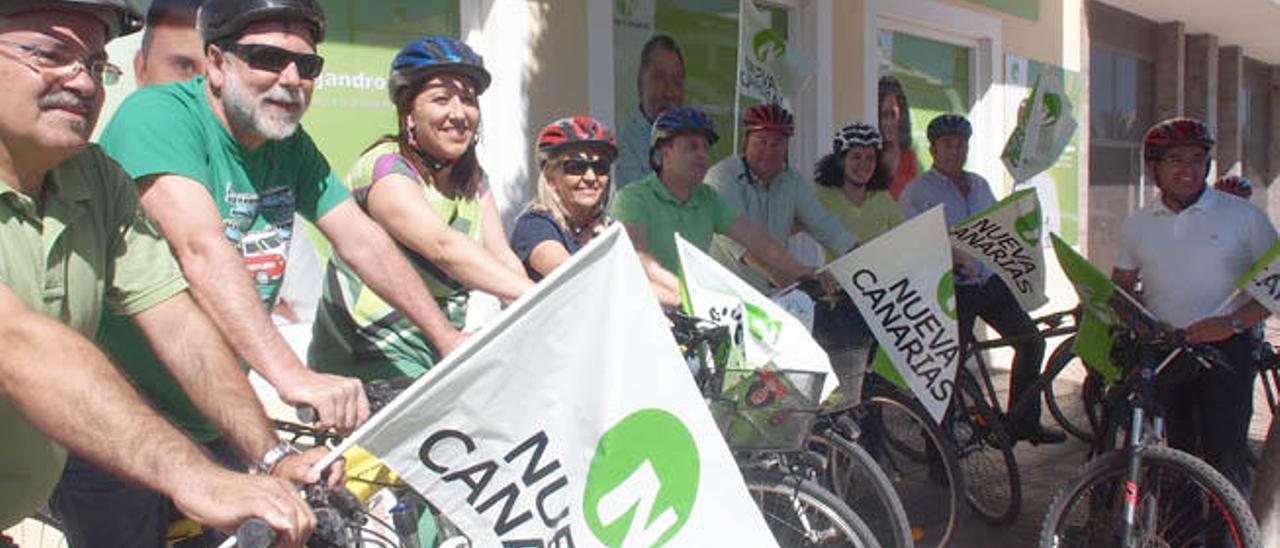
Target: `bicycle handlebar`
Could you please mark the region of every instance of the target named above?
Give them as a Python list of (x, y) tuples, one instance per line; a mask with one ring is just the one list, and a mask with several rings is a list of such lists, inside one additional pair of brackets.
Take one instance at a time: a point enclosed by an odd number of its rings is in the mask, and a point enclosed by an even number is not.
[[(349, 490), (344, 487), (328, 488), (321, 484), (309, 484), (303, 488), (306, 501), (316, 515), (316, 526), (307, 545), (332, 546), (351, 546), (350, 528), (355, 525), (363, 524), (365, 513), (358, 498)], [(269, 548), (279, 539), (279, 534), (265, 520), (255, 517), (244, 521), (238, 528), (233, 538), (222, 545), (246, 548)]]
[[(369, 404), (371, 414), (376, 413), (387, 405), (397, 396), (411, 385), (415, 379), (407, 376), (368, 381), (363, 383), (364, 392)], [(298, 421), (305, 424), (315, 423), (319, 417), (314, 407), (307, 405), (300, 405), (295, 407)]]

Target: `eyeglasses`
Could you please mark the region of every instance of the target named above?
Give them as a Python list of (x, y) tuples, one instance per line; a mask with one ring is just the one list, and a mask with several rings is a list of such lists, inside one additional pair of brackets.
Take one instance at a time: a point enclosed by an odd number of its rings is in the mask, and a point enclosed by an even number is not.
[(609, 176), (611, 161), (607, 159), (602, 158), (594, 160), (589, 160), (577, 158), (572, 158), (562, 161), (561, 167), (564, 173), (568, 175), (579, 176), (584, 175), (589, 167), (598, 176)]
[(1158, 160), (1161, 164), (1168, 165), (1195, 166), (1200, 166), (1205, 164), (1209, 158), (1207, 154), (1195, 154), (1183, 156), (1176, 155), (1164, 156)]
[(105, 85), (112, 85), (119, 81), (122, 71), (114, 65), (104, 60), (78, 58), (66, 52), (34, 45), (6, 40), (0, 40), (0, 45), (15, 49), (21, 52), (17, 57), (20, 62), (39, 71), (52, 73), (63, 81), (70, 80), (83, 71), (89, 74), (95, 81)]
[(252, 68), (279, 73), (292, 64), (296, 65), (300, 78), (311, 80), (319, 76), (323, 68), (324, 58), (315, 54), (294, 52), (273, 46), (262, 44), (247, 44), (229, 43), (219, 46), (222, 50), (232, 53), (244, 60)]

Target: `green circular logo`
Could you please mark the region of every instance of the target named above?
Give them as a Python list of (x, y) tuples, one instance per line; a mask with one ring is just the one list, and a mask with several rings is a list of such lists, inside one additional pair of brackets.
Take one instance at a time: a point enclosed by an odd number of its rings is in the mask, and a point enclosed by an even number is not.
[(957, 319), (957, 307), (955, 295), (954, 273), (950, 269), (939, 279), (937, 290), (937, 298), (939, 305), (945, 314), (954, 320)]
[(760, 62), (768, 62), (773, 59), (778, 58), (785, 54), (787, 46), (786, 42), (774, 29), (766, 29), (757, 33), (752, 39), (753, 53), (756, 59)]
[(1042, 221), (1041, 210), (1037, 201), (1033, 208), (1024, 215), (1019, 216), (1015, 220), (1015, 229), (1018, 236), (1027, 244), (1031, 246), (1039, 246), (1040, 238), (1042, 227)]
[(659, 546), (671, 540), (688, 520), (697, 495), (700, 472), (700, 458), (693, 436), (684, 424), (673, 414), (659, 409), (643, 409), (633, 413), (608, 430), (600, 439), (589, 468), (583, 500), (583, 514), (593, 535), (606, 546)]

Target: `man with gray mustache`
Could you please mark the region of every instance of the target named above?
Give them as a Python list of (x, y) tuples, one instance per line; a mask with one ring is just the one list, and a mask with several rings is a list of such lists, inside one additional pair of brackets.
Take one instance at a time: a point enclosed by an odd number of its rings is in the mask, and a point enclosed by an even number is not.
[[(124, 101), (101, 135), (101, 144), (136, 181), (142, 205), (169, 244), (198, 301), (242, 360), (276, 387), (285, 402), (315, 407), (322, 426), (349, 432), (367, 419), (369, 412), (359, 381), (312, 372), (297, 358), (268, 317), (284, 276), (295, 212), (314, 223), (329, 238), (335, 252), (371, 287), (421, 328), (443, 354), (452, 351), (465, 338), (448, 323), (410, 265), (386, 233), (360, 211), (309, 136), (299, 125), (324, 62), (315, 50), (325, 33), (325, 15), (316, 0), (207, 0), (196, 15), (204, 51), (204, 76), (187, 81), (150, 86), (137, 90)], [(201, 443), (213, 443), (225, 434), (193, 406), (157, 360), (148, 342), (128, 318), (107, 312), (97, 338), (156, 407)]]
[[(8, 0), (0, 4), (0, 73), (5, 99), (0, 106), (0, 440), (0, 531), (30, 515), (50, 495), (70, 452), (130, 482), (170, 497), (181, 511), (201, 523), (230, 530), (253, 515), (265, 518), (291, 546), (300, 543), (314, 525), (315, 517), (287, 480), (318, 481), (309, 468), (324, 452), (275, 457), (273, 477), (239, 474), (216, 465), (190, 440), (149, 408), (99, 349), (86, 338), (96, 333), (105, 306), (136, 323), (181, 383), (225, 431), (239, 453), (250, 460), (271, 454), (277, 440), (261, 407), (210, 319), (200, 311), (167, 247), (141, 209), (133, 180), (100, 149), (88, 142), (100, 113), (105, 87), (121, 75), (107, 60), (106, 42), (139, 29), (139, 17), (124, 0)], [(103, 508), (121, 521), (126, 536), (114, 539), (78, 536), (79, 530), (64, 522), (70, 545), (146, 546), (163, 544), (164, 536), (144, 537), (127, 508)], [(341, 467), (331, 469), (334, 482), (341, 481)], [(11, 544), (0, 534), (0, 546)]]

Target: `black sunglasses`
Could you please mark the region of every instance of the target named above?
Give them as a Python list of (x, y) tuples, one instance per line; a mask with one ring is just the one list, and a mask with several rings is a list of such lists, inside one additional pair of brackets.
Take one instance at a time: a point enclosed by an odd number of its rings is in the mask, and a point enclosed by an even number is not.
[(610, 172), (611, 161), (603, 158), (592, 160), (574, 158), (565, 160), (561, 164), (563, 172), (568, 175), (580, 176), (585, 174), (588, 168), (591, 168), (597, 176), (608, 176)]
[(230, 43), (219, 46), (225, 51), (232, 53), (243, 60), (253, 68), (280, 73), (292, 63), (296, 65), (300, 77), (310, 80), (319, 76), (323, 68), (324, 60), (320, 55), (305, 53), (298, 53), (273, 46), (261, 44), (249, 44)]

